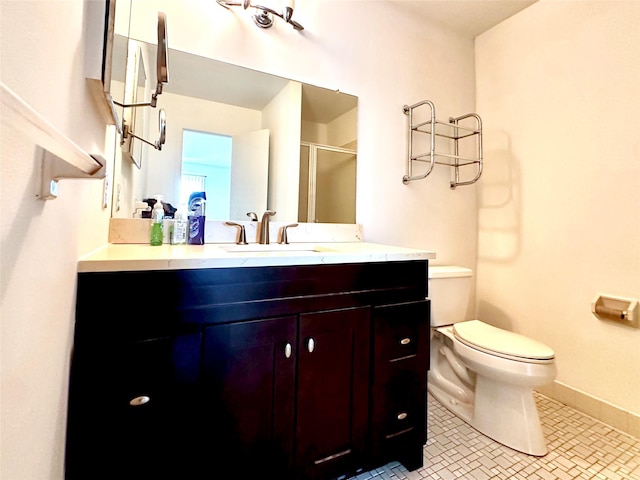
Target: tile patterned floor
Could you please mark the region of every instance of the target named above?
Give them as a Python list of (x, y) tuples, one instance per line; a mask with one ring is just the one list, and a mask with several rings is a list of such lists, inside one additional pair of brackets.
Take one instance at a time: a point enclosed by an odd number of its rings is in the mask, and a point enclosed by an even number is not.
[(536, 399), (550, 453), (543, 457), (533, 457), (514, 451), (484, 436), (453, 415), (436, 400), (429, 395), (428, 426), (428, 442), (424, 449), (424, 467), (409, 473), (401, 464), (391, 463), (382, 467), (359, 475), (350, 480), (459, 480), (569, 480), (573, 479), (616, 480), (640, 480), (640, 441), (607, 425), (544, 396), (536, 394)]

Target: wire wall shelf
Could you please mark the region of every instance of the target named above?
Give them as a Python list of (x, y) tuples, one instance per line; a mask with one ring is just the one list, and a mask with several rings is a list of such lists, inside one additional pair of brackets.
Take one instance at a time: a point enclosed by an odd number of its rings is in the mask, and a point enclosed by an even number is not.
[[(473, 184), (481, 177), (483, 165), (482, 138), (482, 122), (479, 115), (472, 113), (456, 117), (450, 117), (447, 122), (436, 120), (434, 104), (427, 99), (412, 105), (403, 107), (403, 111), (408, 118), (408, 126), (407, 173), (403, 178), (403, 183), (407, 184), (412, 181), (426, 178), (431, 172), (436, 164), (450, 166), (453, 170), (453, 178), (450, 182), (451, 189), (461, 186)], [(446, 153), (442, 151), (436, 151), (441, 145), (436, 146), (436, 136), (453, 141), (451, 153)], [(416, 135), (420, 135), (429, 145), (428, 150), (421, 153), (415, 153)], [(462, 147), (462, 143), (476, 151), (474, 156), (462, 156), (459, 152)], [(415, 161), (427, 165), (425, 171), (419, 174), (413, 173)], [(416, 121), (416, 111), (422, 113), (428, 106), (429, 110), (423, 118), (427, 120)], [(465, 172), (464, 179), (461, 171), (471, 171), (470, 175)]]

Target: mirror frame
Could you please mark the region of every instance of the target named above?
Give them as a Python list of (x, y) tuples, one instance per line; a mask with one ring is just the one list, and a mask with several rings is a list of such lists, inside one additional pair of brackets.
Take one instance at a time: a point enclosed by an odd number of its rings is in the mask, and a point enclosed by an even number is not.
[(96, 16), (99, 14), (103, 22), (103, 31), (101, 48), (102, 54), (100, 72), (100, 78), (94, 78), (98, 75), (88, 75), (89, 84), (101, 107), (107, 124), (114, 124), (119, 135), (122, 134), (122, 123), (117, 111), (115, 102), (112, 96), (111, 87), (113, 58), (115, 34), (116, 0), (103, 0), (102, 2), (94, 1), (88, 3), (88, 8), (94, 11)]

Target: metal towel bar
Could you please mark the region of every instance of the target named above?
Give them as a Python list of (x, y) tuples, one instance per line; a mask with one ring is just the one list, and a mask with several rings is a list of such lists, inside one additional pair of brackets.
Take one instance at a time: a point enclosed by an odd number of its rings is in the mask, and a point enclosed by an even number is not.
[(56, 198), (58, 190), (57, 181), (63, 178), (81, 178), (104, 179), (106, 172), (106, 160), (98, 155), (91, 155), (87, 153), (62, 133), (21, 98), (4, 84), (0, 82), (0, 103), (2, 107), (2, 114), (0, 118), (4, 128), (23, 132), (29, 138), (41, 147), (41, 187), (36, 197), (45, 200)]

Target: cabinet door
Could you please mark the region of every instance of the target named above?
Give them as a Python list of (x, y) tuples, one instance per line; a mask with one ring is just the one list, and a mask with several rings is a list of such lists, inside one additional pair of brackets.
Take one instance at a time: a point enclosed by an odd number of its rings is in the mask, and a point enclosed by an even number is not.
[(227, 473), (232, 478), (237, 476), (239, 472), (247, 476), (256, 475), (260, 478), (268, 474), (281, 478), (287, 478), (292, 470), (293, 462), (296, 317), (292, 316), (266, 320), (260, 320), (206, 327), (204, 334), (203, 371), (202, 384), (206, 406), (206, 412), (203, 436), (212, 447), (206, 457), (212, 471), (217, 472), (222, 479)]
[(426, 387), (429, 353), (430, 302), (426, 300), (415, 302), (383, 306), (374, 308), (374, 378), (372, 398), (373, 412), (373, 454), (381, 458), (400, 460), (409, 471), (423, 466), (423, 446), (426, 442), (426, 420), (427, 396)]
[(79, 348), (72, 372), (66, 470), (66, 478), (82, 480), (89, 478), (104, 479), (111, 478), (128, 479), (151, 478), (194, 478), (199, 469), (197, 463), (202, 456), (184, 440), (195, 436), (194, 426), (198, 425), (199, 405), (196, 398), (201, 335), (194, 334), (168, 338), (154, 339), (123, 344), (110, 343), (110, 348), (98, 345)]
[(371, 315), (369, 307), (363, 307), (306, 314), (300, 315), (298, 392), (297, 397), (297, 453), (296, 457), (300, 478), (311, 479), (318, 478), (327, 479), (349, 471), (363, 463), (368, 426), (370, 340), (370, 329)]

